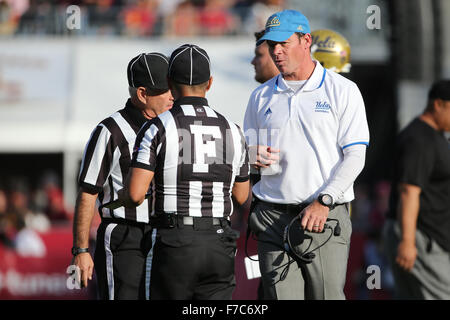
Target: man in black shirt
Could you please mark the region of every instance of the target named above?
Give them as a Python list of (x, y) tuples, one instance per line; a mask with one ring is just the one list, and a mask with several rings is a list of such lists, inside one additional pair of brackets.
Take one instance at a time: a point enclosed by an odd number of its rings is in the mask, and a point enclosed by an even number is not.
[(450, 130), (450, 80), (434, 82), (428, 96), (428, 104), (422, 115), (415, 119), (400, 133), (397, 143), (397, 152), (391, 198), (391, 210), (385, 228), (386, 251), (391, 261), (396, 285), (396, 297), (402, 299), (450, 299), (450, 145), (442, 133)]

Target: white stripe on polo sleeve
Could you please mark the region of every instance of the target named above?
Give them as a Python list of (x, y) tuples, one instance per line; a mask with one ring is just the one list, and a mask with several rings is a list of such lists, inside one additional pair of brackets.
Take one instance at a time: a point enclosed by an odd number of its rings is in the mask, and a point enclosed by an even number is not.
[(364, 101), (359, 89), (353, 82), (349, 87), (348, 100), (341, 104), (345, 106), (340, 115), (340, 122), (338, 134), (338, 140), (339, 146), (343, 149), (352, 145), (361, 144), (369, 146), (369, 131), (367, 123)]

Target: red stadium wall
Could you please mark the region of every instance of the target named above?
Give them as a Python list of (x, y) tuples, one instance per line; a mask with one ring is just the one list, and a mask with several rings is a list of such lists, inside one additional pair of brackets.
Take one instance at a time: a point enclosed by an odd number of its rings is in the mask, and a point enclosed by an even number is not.
[(70, 276), (66, 272), (71, 262), (70, 248), (72, 247), (72, 242), (71, 225), (61, 227), (53, 227), (47, 232), (38, 234), (45, 245), (46, 249), (46, 254), (42, 257), (23, 257), (13, 250), (0, 244), (0, 299), (88, 299), (92, 293), (86, 289), (80, 290), (71, 290), (67, 288), (67, 282)]

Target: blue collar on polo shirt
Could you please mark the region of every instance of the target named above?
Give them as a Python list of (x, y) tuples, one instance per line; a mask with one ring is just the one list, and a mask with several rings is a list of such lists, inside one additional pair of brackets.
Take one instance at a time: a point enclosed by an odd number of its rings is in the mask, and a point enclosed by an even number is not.
[[(312, 91), (318, 89), (322, 86), (326, 76), (326, 70), (318, 61), (314, 60), (316, 65), (312, 74), (301, 90), (301, 92), (305, 92)], [(280, 74), (277, 77), (275, 83), (274, 90), (280, 92), (284, 92), (292, 89), (286, 84), (286, 83), (280, 72)]]

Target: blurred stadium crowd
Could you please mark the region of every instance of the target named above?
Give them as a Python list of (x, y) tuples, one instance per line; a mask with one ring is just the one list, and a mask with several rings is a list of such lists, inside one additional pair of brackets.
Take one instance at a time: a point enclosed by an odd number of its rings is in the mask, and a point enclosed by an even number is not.
[[(134, 37), (147, 36), (196, 36), (201, 35), (216, 36), (249, 34), (257, 30), (263, 29), (267, 16), (274, 12), (278, 11), (284, 7), (285, 0), (115, 0), (77, 0), (73, 1), (57, 0), (53, 1), (35, 0), (0, 0), (0, 35), (63, 35), (70, 34), (95, 35), (118, 35)], [(81, 29), (72, 31), (67, 29), (64, 22), (68, 16), (67, 8), (71, 5), (78, 5), (81, 10)]]
[[(68, 208), (64, 202), (59, 175), (51, 170), (42, 174), (40, 180), (36, 183), (25, 177), (20, 177), (16, 176), (10, 177), (6, 183), (2, 180), (3, 185), (0, 185), (0, 243), (5, 246), (16, 250), (21, 254), (27, 256), (40, 256), (41, 248), (41, 242), (35, 233), (48, 231), (52, 225), (62, 224), (70, 222), (73, 216), (73, 208)], [(34, 182), (37, 186), (32, 186)]]

